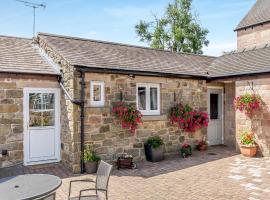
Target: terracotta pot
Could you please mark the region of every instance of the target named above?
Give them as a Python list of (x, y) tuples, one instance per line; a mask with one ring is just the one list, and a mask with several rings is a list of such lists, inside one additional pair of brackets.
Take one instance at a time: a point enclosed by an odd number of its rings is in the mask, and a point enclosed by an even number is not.
[(199, 147), (199, 151), (206, 151), (208, 146), (206, 145), (202, 145)]
[(240, 150), (242, 155), (249, 157), (253, 157), (256, 156), (257, 150), (257, 146), (242, 146), (244, 145), (240, 146)]

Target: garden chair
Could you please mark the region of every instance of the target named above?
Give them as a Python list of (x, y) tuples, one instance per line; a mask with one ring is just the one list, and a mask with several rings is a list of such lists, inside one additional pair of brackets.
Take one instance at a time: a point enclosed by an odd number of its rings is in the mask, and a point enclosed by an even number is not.
[[(110, 176), (112, 169), (112, 165), (109, 164), (103, 161), (101, 161), (98, 168), (96, 176), (96, 181), (91, 180), (93, 179), (72, 180), (70, 181), (69, 190), (69, 200), (100, 200), (102, 199), (99, 194), (102, 193), (106, 196), (106, 200), (108, 200), (108, 184)], [(95, 187), (93, 188), (86, 189), (80, 190), (79, 195), (79, 197), (70, 197), (71, 195), (71, 188), (73, 184), (71, 184), (76, 182), (93, 183), (95, 184)], [(88, 192), (90, 192), (93, 191), (96, 193), (93, 195), (83, 195), (83, 193)]]

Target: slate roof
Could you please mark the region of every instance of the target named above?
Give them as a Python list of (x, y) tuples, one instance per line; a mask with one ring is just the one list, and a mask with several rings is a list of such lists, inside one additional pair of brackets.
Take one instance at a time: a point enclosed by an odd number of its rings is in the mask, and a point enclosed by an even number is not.
[(268, 45), (264, 45), (266, 46), (260, 48), (244, 51), (239, 52), (235, 52), (225, 55), (222, 56), (218, 58), (210, 65), (208, 69), (209, 75), (212, 78), (219, 78), (227, 76), (235, 76), (251, 74), (262, 73), (269, 73), (270, 71), (270, 46)]
[(268, 22), (270, 22), (270, 0), (257, 0), (253, 7), (251, 9), (238, 25), (235, 30), (235, 31), (246, 28), (256, 25), (262, 24)]
[(146, 72), (178, 75), (199, 76), (206, 76), (206, 68), (212, 63), (215, 58), (213, 57), (192, 54), (178, 53), (173, 53), (168, 51), (156, 50), (149, 48), (115, 43), (79, 38), (43, 33), (39, 33), (38, 35), (41, 39), (45, 40), (48, 45), (69, 61), (72, 65), (93, 68), (121, 70), (129, 70), (139, 72)]
[(47, 74), (54, 75), (58, 74), (58, 73), (51, 63), (42, 54), (38, 48), (34, 47), (31, 39), (19, 38), (18, 37), (0, 36), (0, 72), (24, 73), (39, 74)]

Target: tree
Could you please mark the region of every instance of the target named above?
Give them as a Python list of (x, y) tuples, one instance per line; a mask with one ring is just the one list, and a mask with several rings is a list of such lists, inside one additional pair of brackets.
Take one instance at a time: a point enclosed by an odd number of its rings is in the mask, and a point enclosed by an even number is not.
[(203, 53), (202, 49), (204, 45), (208, 46), (209, 42), (206, 37), (209, 32), (207, 29), (201, 27), (197, 19), (196, 15), (192, 13), (191, 8), (192, 4), (192, 0), (174, 0), (174, 3), (168, 5), (164, 16), (161, 19), (154, 15), (154, 21), (148, 22), (142, 20), (135, 26), (135, 30), (137, 34), (142, 42), (147, 42), (152, 48), (159, 49), (169, 50), (175, 52), (183, 52), (199, 54)]

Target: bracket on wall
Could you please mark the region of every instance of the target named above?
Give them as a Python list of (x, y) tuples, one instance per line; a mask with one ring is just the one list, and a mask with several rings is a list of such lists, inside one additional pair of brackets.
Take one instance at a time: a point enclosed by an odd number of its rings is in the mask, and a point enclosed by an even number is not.
[(252, 81), (253, 82), (247, 81), (248, 85), (253, 92), (255, 93), (256, 92), (254, 88), (254, 82)]

